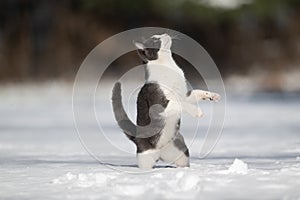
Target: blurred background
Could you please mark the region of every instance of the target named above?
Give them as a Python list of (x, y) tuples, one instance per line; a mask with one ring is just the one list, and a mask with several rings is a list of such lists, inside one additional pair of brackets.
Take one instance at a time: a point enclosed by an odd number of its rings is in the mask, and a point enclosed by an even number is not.
[[(114, 193), (120, 198), (128, 198), (126, 191), (138, 191), (149, 185), (154, 188), (147, 190), (150, 198), (153, 193), (160, 199), (165, 194), (176, 198), (199, 190), (177, 190), (178, 174), (169, 176), (156, 176), (161, 182), (151, 176), (134, 176), (129, 187), (127, 175), (119, 177), (114, 175), (114, 171), (102, 166), (90, 157), (79, 140), (75, 127), (72, 103), (72, 92), (74, 80), (78, 69), (85, 58), (93, 48), (106, 39), (125, 30), (142, 27), (160, 27), (172, 29), (190, 36), (205, 48), (217, 65), (225, 83), (226, 93), (226, 114), (220, 139), (210, 155), (203, 160), (198, 157), (208, 129), (220, 125), (210, 124), (214, 113), (212, 108), (225, 102), (225, 98), (218, 104), (207, 101), (198, 102), (205, 116), (199, 120), (183, 114), (181, 130), (190, 149), (191, 161), (191, 172), (195, 171), (195, 176), (205, 177), (199, 187), (213, 196), (218, 195), (224, 199), (244, 199), (255, 194), (263, 199), (296, 199), (299, 195), (300, 139), (300, 0), (59, 0), (0, 0), (0, 7), (0, 195), (0, 199), (46, 199), (80, 199), (111, 198)], [(90, 114), (91, 100), (83, 85), (76, 103), (77, 116), (83, 128), (80, 135), (83, 140), (104, 163), (110, 163), (121, 171), (125, 169), (136, 171), (136, 162), (135, 147), (125, 136), (118, 127), (112, 112), (110, 97), (112, 81), (142, 62), (135, 51), (116, 59), (105, 73), (106, 82), (100, 85), (106, 90), (95, 90), (95, 113)], [(251, 170), (250, 176), (237, 179), (221, 175), (220, 170), (226, 170), (236, 157), (248, 163)], [(137, 90), (125, 93), (127, 85), (123, 84), (123, 103), (133, 121), (135, 121), (135, 103)], [(104, 173), (107, 180), (116, 180), (116, 182), (106, 182), (99, 186), (100, 190), (93, 188), (94, 183), (79, 174), (87, 174), (92, 177), (99, 172)], [(186, 62), (181, 63), (189, 82), (192, 78), (197, 84), (202, 81)], [(69, 173), (78, 175), (78, 187)], [(96, 122), (94, 114), (100, 119), (102, 132)], [(60, 177), (67, 182), (60, 184)], [(213, 199), (209, 195), (203, 199)], [(241, 196), (234, 196), (238, 191)], [(195, 125), (198, 129), (195, 136)], [(183, 179), (184, 183), (191, 179)], [(152, 184), (144, 184), (146, 180)], [(138, 86), (133, 82), (134, 89)], [(174, 188), (168, 188), (175, 183)]]
[[(188, 35), (200, 43), (208, 52), (216, 63), (228, 86), (237, 89), (246, 89), (275, 92), (290, 91), (296, 92), (300, 90), (300, 85), (298, 81), (300, 77), (300, 0), (159, 0), (121, 0), (66, 0), (58, 1), (42, 0), (38, 1), (30, 0), (1, 0), (0, 5), (0, 79), (2, 83), (54, 80), (64, 80), (72, 82), (81, 63), (85, 57), (94, 47), (107, 38), (122, 31), (133, 28), (149, 26), (163, 27), (173, 29)], [(119, 68), (111, 69), (108, 74), (118, 75), (132, 67), (130, 64), (124, 65), (124, 58)], [(125, 58), (126, 63), (135, 63), (138, 58), (134, 53)]]

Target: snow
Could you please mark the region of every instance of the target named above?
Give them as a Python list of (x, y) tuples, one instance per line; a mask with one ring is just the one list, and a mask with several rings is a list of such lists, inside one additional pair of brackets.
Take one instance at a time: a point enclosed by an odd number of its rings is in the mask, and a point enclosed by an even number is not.
[[(206, 158), (200, 160), (199, 155), (201, 145), (210, 120), (211, 104), (207, 102), (200, 103), (205, 115), (200, 121), (198, 133), (194, 138), (195, 119), (185, 115), (182, 122), (182, 133), (190, 147), (191, 157), (191, 168), (175, 168), (172, 164), (159, 162), (153, 170), (144, 171), (137, 168), (137, 164), (134, 145), (122, 134), (114, 121), (108, 99), (98, 96), (96, 108), (106, 137), (99, 135), (99, 128), (97, 124), (92, 124), (83, 111), (81, 116), (86, 125), (84, 139), (89, 138), (89, 147), (94, 147), (95, 155), (106, 165), (102, 165), (88, 154), (81, 144), (74, 127), (71, 99), (72, 91), (72, 85), (60, 82), (35, 85), (31, 84), (0, 86), (0, 199), (122, 199), (126, 198), (139, 199), (282, 199), (300, 199), (300, 193), (300, 107), (298, 94), (275, 94), (249, 93), (245, 95), (231, 91), (228, 94), (227, 112), (222, 136), (212, 153)], [(84, 111), (88, 102), (83, 95), (80, 107)], [(134, 101), (129, 101), (128, 108), (134, 109)], [(134, 118), (135, 113), (131, 112), (129, 117)]]
[(193, 174), (188, 174), (190, 175), (184, 175), (178, 179), (178, 185), (181, 190), (186, 191), (194, 189), (198, 190), (197, 186), (199, 187), (200, 183), (199, 185), (200, 180), (199, 177), (198, 177)]
[(241, 160), (236, 158), (231, 166), (229, 167), (228, 172), (230, 173), (243, 174), (247, 174), (248, 172), (248, 165), (244, 162)]
[(73, 174), (70, 172), (66, 173), (66, 174), (52, 180), (51, 183), (56, 184), (65, 184), (72, 185), (72, 187), (84, 187), (82, 188), (89, 187), (97, 187), (102, 186), (106, 184), (108, 179), (111, 178), (113, 178), (113, 176), (110, 176), (103, 173), (90, 173), (86, 174), (82, 173), (77, 174)]

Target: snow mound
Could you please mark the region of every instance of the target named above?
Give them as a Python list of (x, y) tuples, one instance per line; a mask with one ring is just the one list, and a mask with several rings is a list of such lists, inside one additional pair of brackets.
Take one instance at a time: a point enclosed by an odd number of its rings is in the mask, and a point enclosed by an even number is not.
[(145, 188), (145, 186), (141, 184), (137, 185), (138, 184), (130, 185), (125, 185), (121, 184), (123, 185), (117, 184), (119, 185), (115, 185), (114, 190), (117, 194), (125, 196), (138, 196), (142, 195), (146, 192), (147, 188), (146, 186)]
[(199, 182), (199, 177), (193, 174), (194, 175), (190, 174), (184, 176), (179, 179), (178, 184), (179, 188), (183, 191), (187, 191), (193, 189), (197, 189), (199, 185), (198, 186)]
[(87, 187), (100, 186), (106, 184), (108, 180), (110, 177), (102, 173), (92, 173), (86, 174), (80, 173), (76, 175), (77, 174), (71, 174), (73, 173), (69, 172), (68, 173), (57, 178), (52, 180), (51, 183), (54, 184), (60, 184), (58, 185), (65, 184), (71, 184), (72, 186), (85, 188)]
[(181, 172), (180, 172), (176, 174), (176, 177), (179, 178), (178, 183), (179, 188), (183, 191), (187, 191), (193, 189), (198, 189), (199, 187), (199, 177), (197, 175), (193, 174), (185, 174)]
[(236, 158), (233, 163), (229, 168), (228, 171), (229, 173), (242, 174), (247, 174), (248, 172), (248, 165), (244, 162), (241, 160)]
[(69, 182), (77, 178), (77, 176), (69, 172), (68, 173), (64, 175), (59, 177), (60, 178), (53, 179), (52, 182), (54, 184), (64, 184)]

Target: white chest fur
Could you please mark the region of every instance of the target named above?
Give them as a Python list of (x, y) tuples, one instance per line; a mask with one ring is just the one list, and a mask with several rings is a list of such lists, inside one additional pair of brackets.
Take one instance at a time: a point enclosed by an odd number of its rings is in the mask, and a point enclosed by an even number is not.
[(168, 58), (151, 61), (147, 64), (147, 69), (146, 67), (148, 77), (146, 77), (146, 82), (155, 82), (159, 84), (164, 94), (169, 101), (168, 105), (165, 111), (166, 123), (156, 147), (160, 148), (166, 145), (174, 136), (176, 132), (176, 126), (181, 116), (181, 103), (186, 96), (187, 90), (186, 82), (183, 71), (178, 67), (171, 56)]
[(149, 62), (146, 69), (147, 71), (148, 77), (146, 77), (146, 82), (155, 82), (159, 84), (162, 88), (166, 96), (169, 100), (183, 100), (181, 99), (186, 97), (185, 96), (187, 92), (186, 82), (183, 71), (180, 69), (174, 61), (172, 57), (171, 56), (164, 59), (161, 59)]

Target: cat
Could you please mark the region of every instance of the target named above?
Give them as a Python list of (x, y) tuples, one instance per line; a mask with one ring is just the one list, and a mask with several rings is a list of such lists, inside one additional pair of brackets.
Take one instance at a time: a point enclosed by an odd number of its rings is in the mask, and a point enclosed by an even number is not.
[(142, 60), (145, 67), (145, 83), (139, 92), (137, 100), (137, 125), (134, 124), (128, 117), (122, 105), (121, 86), (119, 82), (115, 83), (112, 93), (112, 102), (114, 114), (119, 126), (130, 140), (134, 142), (137, 148), (138, 167), (144, 169), (149, 169), (153, 168), (157, 161), (160, 160), (173, 163), (178, 167), (190, 167), (190, 158), (189, 151), (186, 145), (183, 137), (179, 131), (180, 129), (181, 111), (184, 111), (195, 117), (201, 117), (203, 114), (200, 108), (194, 105), (197, 101), (208, 99), (215, 101), (219, 100), (220, 96), (216, 93), (200, 90), (194, 90), (188, 91), (185, 77), (183, 71), (175, 62), (172, 56), (171, 48), (172, 44), (172, 38), (167, 34), (160, 35), (154, 35), (143, 42), (134, 42), (137, 49), (138, 54)]

